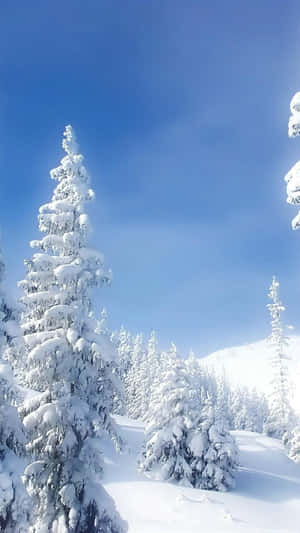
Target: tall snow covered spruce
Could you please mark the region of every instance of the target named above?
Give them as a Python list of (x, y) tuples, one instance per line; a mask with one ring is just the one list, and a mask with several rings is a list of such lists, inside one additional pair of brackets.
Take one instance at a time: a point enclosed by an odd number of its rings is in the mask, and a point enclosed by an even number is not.
[[(5, 294), (1, 286), (0, 293), (0, 531), (8, 533), (22, 533), (27, 531), (29, 506), (29, 500), (21, 479), (21, 462), (17, 459), (23, 454), (25, 442), (24, 430), (15, 407), (16, 389), (10, 365), (4, 358), (9, 359), (9, 352), (15, 351), (14, 340), (17, 334), (13, 311), (7, 302)], [(0, 254), (0, 287), (2, 284), (5, 267), (1, 253)]]
[(108, 407), (110, 362), (100, 335), (96, 333), (97, 321), (93, 318), (89, 293), (89, 288), (109, 283), (111, 276), (103, 269), (103, 255), (87, 247), (87, 238), (90, 228), (88, 216), (83, 212), (84, 204), (95, 197), (89, 186), (89, 178), (83, 163), (83, 156), (79, 154), (74, 133), (71, 126), (67, 126), (64, 133), (63, 146), (66, 153), (59, 166), (50, 172), (50, 177), (58, 182), (50, 202), (40, 207), (39, 230), (46, 235), (30, 244), (42, 250), (25, 263), (27, 267), (26, 279), (19, 283), (24, 290), (22, 326), (27, 354), (27, 381), (31, 388), (40, 391), (24, 407), (24, 424), (29, 436), (28, 450), (34, 458), (25, 471), (25, 481), (28, 492), (33, 498), (35, 510), (31, 531), (35, 533), (119, 533), (125, 531), (126, 527), (116, 511), (112, 500), (97, 481), (97, 476), (102, 470), (102, 460), (98, 437), (106, 432), (117, 442), (118, 434), (110, 416)]
[(289, 402), (289, 387), (287, 361), (288, 357), (286, 353), (287, 340), (284, 335), (281, 319), (281, 314), (285, 309), (280, 300), (278, 295), (279, 283), (274, 276), (270, 287), (268, 295), (272, 302), (267, 305), (271, 318), (271, 333), (269, 340), (272, 351), (271, 362), (273, 373), (271, 382), (270, 403), (270, 407), (269, 416), (265, 428), (268, 434), (275, 437), (281, 437), (289, 428), (289, 422), (291, 414), (291, 410)]

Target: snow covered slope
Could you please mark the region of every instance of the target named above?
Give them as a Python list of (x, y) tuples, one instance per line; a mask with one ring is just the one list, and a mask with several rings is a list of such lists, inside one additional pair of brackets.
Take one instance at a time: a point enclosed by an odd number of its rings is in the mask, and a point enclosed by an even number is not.
[(143, 427), (140, 423), (121, 417), (117, 417), (122, 427), (122, 432), (128, 443), (128, 451), (119, 457), (110, 446), (106, 450), (106, 476), (104, 482), (105, 487), (114, 498), (123, 518), (129, 522), (129, 533), (233, 533), (241, 532), (250, 533), (299, 533), (300, 515), (300, 465), (295, 464), (287, 458), (279, 441), (255, 433), (239, 431), (233, 432), (240, 447), (240, 460), (241, 466), (237, 474), (237, 488), (230, 493), (220, 493), (187, 488), (168, 483), (150, 481), (141, 474), (136, 473), (136, 460), (143, 438)]
[[(218, 373), (224, 371), (229, 381), (235, 385), (244, 385), (250, 388), (256, 388), (264, 392), (268, 390), (272, 372), (270, 364), (271, 348), (267, 340), (265, 339), (255, 343), (223, 349), (213, 353), (199, 360), (200, 364), (210, 368), (214, 368)], [(300, 389), (300, 336), (291, 336), (288, 340), (287, 353), (290, 358), (288, 362), (291, 379), (291, 394), (294, 398), (293, 403), (300, 411), (300, 392), (297, 393), (296, 389)]]

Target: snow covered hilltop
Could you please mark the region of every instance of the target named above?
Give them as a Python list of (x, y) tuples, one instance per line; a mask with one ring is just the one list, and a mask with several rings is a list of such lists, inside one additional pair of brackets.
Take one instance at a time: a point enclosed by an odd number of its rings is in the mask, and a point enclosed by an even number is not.
[[(266, 393), (270, 387), (270, 359), (272, 352), (268, 339), (264, 339), (256, 342), (222, 349), (207, 355), (199, 360), (200, 364), (205, 368), (216, 371), (216, 373), (220, 375), (224, 372), (228, 381), (235, 386), (244, 386), (250, 389), (255, 387), (258, 391)], [(287, 362), (291, 384), (290, 394), (292, 403), (295, 409), (300, 410), (300, 391), (298, 386), (300, 374), (300, 336), (293, 335), (288, 337), (288, 343), (286, 347), (288, 358)]]

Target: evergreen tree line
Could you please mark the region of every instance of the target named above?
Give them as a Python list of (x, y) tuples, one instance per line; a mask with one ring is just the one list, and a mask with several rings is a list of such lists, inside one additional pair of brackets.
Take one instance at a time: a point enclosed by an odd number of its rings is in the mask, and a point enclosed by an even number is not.
[[(177, 351), (176, 345), (172, 342), (169, 350), (160, 353), (155, 331), (151, 332), (148, 342), (144, 342), (142, 332), (133, 337), (123, 326), (118, 334), (112, 332), (111, 337), (116, 346), (118, 355), (118, 372), (122, 386), (122, 393), (115, 403), (114, 410), (115, 414), (125, 414), (134, 419), (140, 419), (146, 421), (150, 416), (158, 394), (158, 386), (165, 378), (168, 366), (172, 360), (182, 359), (184, 371), (189, 381), (189, 387), (194, 390), (202, 405), (208, 397), (214, 407), (216, 419), (222, 422), (228, 430), (244, 430), (271, 433), (268, 429), (270, 422), (270, 409), (266, 395), (258, 391), (254, 388), (251, 390), (246, 387), (234, 387), (228, 382), (225, 372), (218, 373), (212, 369), (207, 369), (191, 350), (187, 358), (181, 358)], [(279, 426), (281, 421), (277, 420)]]

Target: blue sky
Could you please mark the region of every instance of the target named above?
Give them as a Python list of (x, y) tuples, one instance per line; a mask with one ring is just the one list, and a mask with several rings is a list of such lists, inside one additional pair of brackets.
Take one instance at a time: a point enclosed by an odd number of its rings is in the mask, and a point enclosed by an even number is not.
[(29, 2), (3, 2), (0, 9), (0, 220), (3, 246), (8, 266), (8, 283), (16, 295), (16, 281), (24, 276), (23, 258), (32, 255), (27, 242), (37, 236), (37, 214), (39, 206), (50, 198), (53, 185), (47, 174), (61, 159), (61, 135), (65, 125), (70, 122), (75, 128), (97, 198), (90, 211), (93, 228), (92, 242), (105, 254), (107, 265), (113, 268), (114, 282), (110, 289), (99, 290), (96, 297), (97, 308), (107, 307), (112, 328), (117, 328), (122, 323), (134, 332), (156, 330), (163, 346), (173, 339), (183, 353), (191, 347), (200, 355), (224, 346), (257, 340), (269, 333), (266, 290), (275, 272), (281, 283), (281, 295), (287, 307), (286, 320), (300, 333), (300, 233), (292, 232), (289, 224), (296, 210), (285, 203), (284, 175), (300, 157), (300, 139), (288, 140), (287, 133), (290, 97), (300, 88), (300, 6), (298, 1), (260, 0), (245, 1), (147, 0), (114, 0)]

